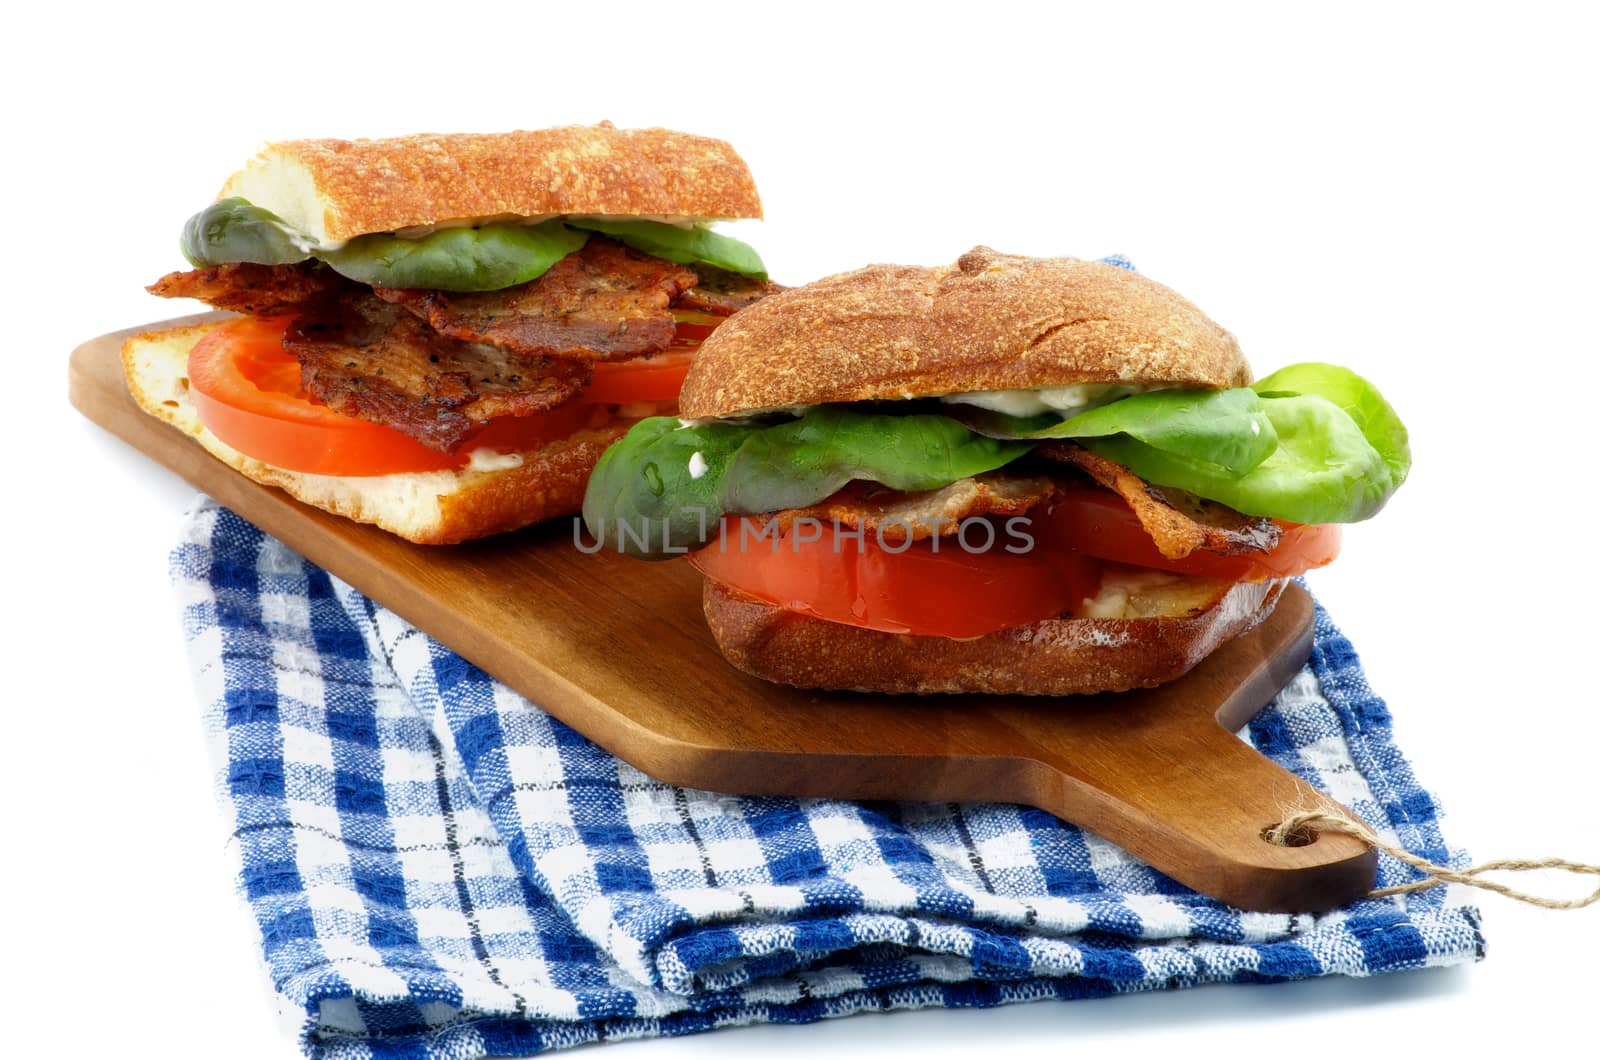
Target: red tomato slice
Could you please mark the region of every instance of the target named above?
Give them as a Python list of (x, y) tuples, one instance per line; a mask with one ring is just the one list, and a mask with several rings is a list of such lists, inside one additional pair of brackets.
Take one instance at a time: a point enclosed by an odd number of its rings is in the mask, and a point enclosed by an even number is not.
[(1069, 549), (1108, 560), (1194, 575), (1252, 581), (1297, 575), (1331, 562), (1340, 553), (1341, 531), (1337, 524), (1315, 525), (1279, 522), (1282, 533), (1278, 545), (1268, 553), (1226, 557), (1198, 551), (1176, 561), (1162, 556), (1126, 502), (1108, 490), (1077, 486), (1052, 503), (1046, 512), (1033, 514), (1041, 543), (1052, 549)]
[(465, 467), (472, 450), (484, 446), (514, 450), (534, 448), (585, 426), (593, 410), (573, 401), (541, 415), (501, 418), (472, 434), (448, 454), (434, 450), (393, 429), (337, 412), (312, 398), (301, 387), (298, 360), (281, 346), (290, 319), (242, 317), (215, 327), (194, 346), (189, 359), (190, 392), (201, 421), (222, 441), (250, 457), (287, 470), (341, 476), (364, 476)]
[(335, 411), (308, 395), (301, 386), (299, 362), (281, 346), (290, 318), (240, 318), (214, 328), (191, 351), (189, 369), (192, 396), (201, 421), (221, 440), (248, 456), (287, 470), (342, 476), (371, 476), (391, 473), (459, 469), (467, 465), (472, 450), (483, 447), (513, 451), (535, 448), (587, 426), (595, 404), (675, 401), (698, 345), (724, 318), (695, 310), (677, 311), (677, 337), (666, 354), (597, 366), (593, 381), (577, 399), (537, 416), (498, 418), (467, 437), (452, 452), (439, 452), (396, 430)]
[(781, 607), (822, 619), (888, 632), (930, 636), (971, 637), (1073, 612), (1099, 589), (1100, 563), (1071, 551), (1034, 548), (1019, 554), (1005, 551), (1008, 544), (1021, 549), (1026, 542), (1009, 535), (1004, 522), (987, 523), (994, 532), (992, 546), (987, 532), (968, 531), (968, 551), (955, 536), (911, 543), (879, 543), (872, 532), (838, 534), (827, 524), (796, 523), (787, 534), (760, 536), (764, 524), (758, 519), (728, 520), (720, 540), (688, 557), (704, 575)]
[(577, 400), (594, 404), (623, 404), (640, 401), (675, 401), (694, 358), (692, 352), (673, 352), (619, 362), (604, 362), (595, 364), (593, 378)]
[(602, 362), (595, 365), (594, 377), (578, 400), (599, 404), (622, 404), (645, 401), (658, 402), (675, 401), (701, 341), (712, 333), (725, 318), (697, 310), (675, 310), (676, 338), (666, 353), (617, 362)]
[[(1339, 552), (1339, 526), (1283, 523), (1279, 544), (1268, 553), (1233, 558), (1198, 552), (1177, 561), (1163, 557), (1126, 503), (1109, 490), (1076, 487), (1024, 523), (985, 521), (996, 532), (993, 546), (986, 548), (988, 532), (969, 533), (970, 552), (952, 537), (910, 545), (884, 547), (868, 532), (861, 541), (823, 525), (801, 533), (799, 523), (782, 537), (762, 536), (759, 519), (729, 520), (719, 541), (689, 556), (690, 562), (705, 575), (775, 605), (820, 619), (889, 632), (928, 636), (969, 637), (1076, 612), (1099, 588), (1102, 560), (1233, 580), (1256, 580), (1292, 576), (1330, 562)], [(1028, 549), (1019, 555), (1005, 550), (1007, 544)]]

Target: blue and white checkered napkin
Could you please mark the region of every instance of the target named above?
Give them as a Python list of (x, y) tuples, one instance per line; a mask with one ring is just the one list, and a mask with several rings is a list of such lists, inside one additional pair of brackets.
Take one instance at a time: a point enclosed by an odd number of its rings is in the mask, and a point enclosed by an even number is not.
[[(1242, 913), (1188, 891), (1108, 843), (1037, 810), (1009, 804), (943, 805), (742, 797), (671, 787), (640, 773), (230, 512), (208, 503), (193, 512), (171, 564), (248, 899), (277, 992), (304, 1015), (303, 1047), (319, 1058), (524, 1055), (606, 1038), (681, 1034), (754, 1021), (801, 1022), (875, 1009), (986, 1005), (1214, 983), (1368, 974), (1468, 962), (1483, 953), (1476, 912), (1440, 890), (1358, 904), (1320, 917)], [(1436, 806), (1391, 741), (1389, 712), (1367, 686), (1354, 650), (1319, 609), (1313, 663), (1241, 734), (1264, 753), (1349, 806), (1388, 839), (1435, 861), (1464, 863), (1439, 834)], [(1411, 879), (1410, 870), (1384, 858), (1382, 884)]]

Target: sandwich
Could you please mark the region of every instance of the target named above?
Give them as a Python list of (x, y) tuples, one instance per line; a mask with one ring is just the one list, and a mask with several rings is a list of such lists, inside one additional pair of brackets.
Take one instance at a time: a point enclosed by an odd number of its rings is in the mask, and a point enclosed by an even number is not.
[(946, 267), (871, 266), (777, 294), (735, 316), (704, 344), (681, 389), (679, 416), (645, 418), (599, 461), (583, 505), (592, 542), (649, 560), (685, 556), (704, 576), (704, 615), (724, 656), (754, 677), (801, 687), (904, 693), (1076, 694), (1146, 687), (1171, 680), (1270, 614), (1287, 579), (1335, 558), (1341, 524), (1372, 517), (1406, 478), (1410, 459), (1405, 427), (1377, 389), (1350, 370), (1322, 363), (1292, 364), (1256, 382), (1233, 336), (1172, 290), (1115, 263), (1008, 256), (980, 246)]
[(148, 289), (161, 297), (197, 299), (238, 317), (138, 335), (122, 351), (130, 392), (145, 410), (182, 430), (232, 468), (310, 504), (426, 544), (456, 543), (578, 511), (588, 475), (604, 450), (643, 417), (676, 413), (677, 391), (700, 342), (728, 316), (775, 290), (755, 249), (710, 227), (718, 220), (761, 217), (761, 203), (745, 162), (722, 141), (659, 129), (623, 130), (606, 124), (497, 134), (422, 135), (376, 140), (308, 140), (269, 144), (184, 226), (180, 245), (192, 268), (164, 276)]

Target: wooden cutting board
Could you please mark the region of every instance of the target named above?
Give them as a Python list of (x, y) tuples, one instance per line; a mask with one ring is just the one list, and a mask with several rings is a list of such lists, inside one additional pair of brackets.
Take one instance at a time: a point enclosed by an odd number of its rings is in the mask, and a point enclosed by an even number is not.
[(934, 801), (1009, 801), (1031, 804), (1101, 834), (1179, 881), (1246, 910), (1319, 912), (1363, 896), (1375, 878), (1376, 854), (1351, 837), (1325, 833), (1305, 847), (1274, 847), (1260, 836), (1291, 808), (1343, 809), (1232, 735), (1301, 668), (1310, 651), (1312, 604), (1307, 593), (1291, 585), (1267, 623), (1215, 652), (1188, 676), (1155, 690), (1065, 698), (970, 696), (899, 697), (802, 691), (750, 679), (724, 662), (702, 620), (700, 576), (683, 561), (652, 563), (575, 550), (568, 520), (457, 547), (425, 547), (316, 510), (233, 472), (175, 429), (140, 411), (126, 390), (118, 357), (123, 340), (136, 332), (196, 322), (196, 316), (102, 336), (79, 347), (70, 358), (70, 399), (79, 411), (307, 557), (394, 611), (618, 756), (667, 783), (736, 793)]

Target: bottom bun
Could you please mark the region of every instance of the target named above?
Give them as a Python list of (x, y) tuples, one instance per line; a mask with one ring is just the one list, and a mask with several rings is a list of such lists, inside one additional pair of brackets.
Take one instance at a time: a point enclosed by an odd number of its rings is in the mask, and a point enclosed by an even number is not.
[(215, 323), (140, 334), (126, 342), (121, 355), (131, 394), (143, 409), (189, 435), (214, 456), (256, 482), (281, 488), (301, 502), (359, 522), (370, 523), (419, 544), (450, 544), (519, 528), (550, 518), (578, 513), (589, 476), (603, 451), (631, 426), (619, 421), (498, 460), (493, 468), (400, 473), (374, 476), (333, 476), (289, 471), (249, 457), (217, 438), (201, 421), (188, 392), (187, 366), (190, 349)]
[(778, 607), (708, 578), (703, 591), (704, 613), (719, 648), (733, 665), (757, 678), (798, 687), (888, 693), (962, 693), (1060, 695), (1116, 691), (1158, 685), (1183, 675), (1224, 642), (1256, 626), (1272, 613), (1284, 582), (1236, 583), (1171, 575), (1150, 580), (1128, 568), (1107, 577), (1139, 585), (1135, 592), (1111, 583), (1096, 599), (1101, 613), (1112, 609), (1134, 617), (1048, 619), (968, 639), (886, 633), (817, 619)]

